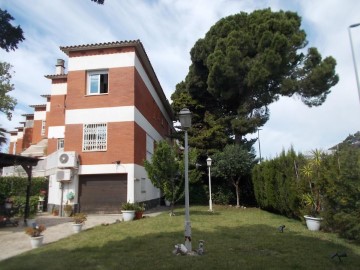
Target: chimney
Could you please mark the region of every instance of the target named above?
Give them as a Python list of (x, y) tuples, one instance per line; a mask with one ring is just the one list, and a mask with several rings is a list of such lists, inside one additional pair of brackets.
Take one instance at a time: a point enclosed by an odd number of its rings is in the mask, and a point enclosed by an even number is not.
[(65, 66), (64, 68), (65, 61), (62, 59), (57, 59), (56, 70), (56, 75), (62, 75), (64, 74)]

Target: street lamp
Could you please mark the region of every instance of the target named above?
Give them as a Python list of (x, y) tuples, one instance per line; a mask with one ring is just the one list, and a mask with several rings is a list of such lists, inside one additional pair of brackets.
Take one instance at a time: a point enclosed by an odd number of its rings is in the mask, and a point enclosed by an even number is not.
[(187, 248), (188, 252), (192, 252), (191, 235), (191, 224), (190, 220), (189, 203), (189, 189), (188, 168), (188, 136), (187, 131), (191, 126), (191, 117), (192, 115), (189, 109), (185, 108), (184, 108), (178, 113), (179, 120), (181, 124), (182, 129), (184, 129), (185, 133), (185, 154), (184, 158), (185, 168), (185, 235), (185, 247)]
[(348, 27), (349, 36), (350, 40), (352, 55), (354, 66), (356, 78), (358, 92), (359, 98), (359, 102), (360, 100), (360, 85), (358, 75), (357, 67), (356, 63), (354, 50), (353, 45), (351, 33), (351, 28), (354, 28), (360, 26), (360, 23), (355, 23), (357, 24), (353, 24)]
[(259, 131), (263, 129), (258, 129), (260, 128), (257, 129), (258, 135), (258, 140), (259, 150), (260, 162), (261, 164), (261, 158), (262, 160), (261, 155), (261, 149), (260, 142)]
[(209, 172), (209, 211), (213, 212), (212, 205), (212, 199), (211, 184), (211, 172), (210, 168), (211, 166), (212, 160), (209, 156), (206, 161), (207, 161), (207, 164)]

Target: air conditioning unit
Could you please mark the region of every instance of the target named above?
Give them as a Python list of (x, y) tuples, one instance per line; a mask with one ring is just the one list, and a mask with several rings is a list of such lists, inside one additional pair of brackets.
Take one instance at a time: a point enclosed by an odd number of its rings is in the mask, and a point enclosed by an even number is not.
[(59, 153), (58, 160), (58, 167), (63, 168), (73, 168), (78, 167), (77, 158), (75, 151), (68, 151), (70, 152), (65, 152)]
[(56, 173), (56, 180), (59, 181), (71, 181), (72, 179), (72, 173), (71, 169), (64, 169), (62, 170), (57, 170)]

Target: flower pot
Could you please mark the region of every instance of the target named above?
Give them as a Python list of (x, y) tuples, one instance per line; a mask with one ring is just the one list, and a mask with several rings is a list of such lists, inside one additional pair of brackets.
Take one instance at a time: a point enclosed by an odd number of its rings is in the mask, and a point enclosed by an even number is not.
[(122, 210), (121, 213), (122, 211), (123, 220), (126, 221), (130, 221), (134, 219), (135, 215), (135, 210)]
[(35, 222), (36, 224), (36, 219), (32, 218), (28, 218), (27, 220), (26, 218), (26, 223), (28, 224), (26, 224), (28, 227), (32, 227)]
[(319, 231), (321, 223), (321, 221), (324, 219), (319, 217), (320, 218), (305, 215), (304, 217), (306, 221), (306, 224), (309, 230), (314, 231)]
[(11, 209), (13, 205), (13, 203), (11, 202), (6, 202), (5, 205), (6, 210), (7, 209)]
[(70, 217), (72, 212), (73, 211), (64, 211), (65, 218), (66, 217)]
[(135, 219), (142, 219), (143, 215), (143, 211), (136, 211), (135, 214)]
[(31, 246), (32, 248), (36, 248), (40, 247), (43, 243), (43, 240), (44, 236), (42, 235), (35, 237), (30, 237)]
[(171, 201), (165, 199), (165, 205), (167, 206), (171, 206)]
[(80, 233), (82, 229), (83, 223), (79, 224), (74, 223), (72, 224), (73, 228), (73, 232), (76, 233)]

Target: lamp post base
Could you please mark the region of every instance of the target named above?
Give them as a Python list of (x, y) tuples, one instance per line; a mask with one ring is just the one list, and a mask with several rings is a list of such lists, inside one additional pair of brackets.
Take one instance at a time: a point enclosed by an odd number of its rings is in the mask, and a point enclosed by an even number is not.
[(187, 248), (188, 252), (191, 252), (192, 251), (191, 234), (191, 222), (189, 221), (185, 221), (185, 247)]

